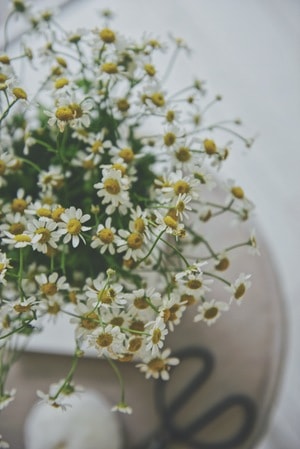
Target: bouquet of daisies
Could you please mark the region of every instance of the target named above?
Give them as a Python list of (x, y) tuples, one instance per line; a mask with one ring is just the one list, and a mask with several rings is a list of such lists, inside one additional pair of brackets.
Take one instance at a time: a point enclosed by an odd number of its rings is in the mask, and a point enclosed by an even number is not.
[[(223, 216), (221, 231), (226, 225), (226, 216), (240, 223), (247, 220), (253, 208), (242, 187), (231, 180), (221, 181), (218, 172), (230, 154), (228, 135), (249, 147), (252, 142), (236, 130), (240, 120), (207, 123), (208, 110), (222, 99), (219, 95), (209, 99), (203, 83), (197, 79), (175, 91), (168, 90), (166, 81), (180, 52), (189, 51), (183, 39), (170, 37), (168, 45), (148, 35), (137, 41), (120, 34), (111, 24), (112, 13), (107, 10), (102, 12), (101, 25), (90, 30), (65, 31), (57, 22), (55, 15), (50, 10), (36, 12), (22, 0), (13, 0), (5, 29), (5, 45), (0, 56), (0, 179), (1, 201), (0, 230), (0, 408), (4, 408), (15, 396), (5, 388), (6, 379), (17, 352), (30, 336), (39, 332), (60, 315), (65, 315), (74, 328), (75, 351), (72, 367), (66, 378), (41, 396), (55, 406), (63, 405), (65, 396), (76, 390), (72, 381), (78, 359), (89, 349), (108, 360), (116, 369), (118, 361), (135, 363), (145, 376), (168, 380), (170, 368), (179, 362), (166, 343), (168, 332), (176, 332), (187, 309), (193, 310), (193, 320), (211, 325), (235, 302), (241, 302), (250, 284), (249, 275), (242, 270), (233, 277), (226, 274), (230, 263), (230, 252), (244, 246), (258, 252), (254, 233), (243, 242), (230, 242), (220, 249), (207, 231), (215, 218)], [(27, 27), (18, 50), (14, 47), (8, 52), (9, 25), (15, 16), (20, 16)], [(227, 301), (215, 300), (214, 287), (221, 284), (227, 291)], [(128, 411), (123, 390), (118, 409)], [(156, 61), (163, 51), (165, 64), (160, 68)], [(215, 189), (222, 192), (216, 202), (212, 195)]]

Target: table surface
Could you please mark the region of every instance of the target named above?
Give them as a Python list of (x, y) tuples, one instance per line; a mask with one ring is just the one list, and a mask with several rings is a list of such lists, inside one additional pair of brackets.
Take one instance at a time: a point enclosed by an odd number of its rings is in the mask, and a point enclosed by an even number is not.
[[(222, 94), (224, 98), (224, 110), (229, 117), (241, 117), (250, 133), (257, 135), (256, 144), (247, 154), (235, 155), (227, 170), (238, 174), (238, 180), (256, 205), (256, 218), (270, 248), (288, 317), (288, 348), (283, 380), (279, 397), (276, 401), (272, 419), (265, 437), (257, 449), (298, 449), (300, 438), (299, 420), (300, 416), (300, 403), (299, 399), (300, 381), (299, 375), (300, 361), (299, 341), (300, 335), (299, 319), (300, 315), (300, 303), (298, 299), (300, 284), (298, 272), (300, 249), (299, 227), (300, 213), (300, 183), (299, 179), (300, 151), (299, 119), (300, 115), (300, 59), (299, 55), (300, 37), (300, 3), (296, 0), (253, 0), (247, 3), (236, 0), (216, 0), (212, 2), (205, 0), (166, 0), (162, 2), (158, 0), (109, 0), (109, 7), (117, 12), (116, 25), (123, 33), (139, 36), (145, 30), (155, 31), (162, 38), (168, 31), (182, 37), (188, 42), (193, 50), (191, 62), (195, 75), (207, 80), (210, 91)], [(66, 23), (76, 20), (76, 6), (79, 2), (72, 0), (74, 8), (70, 9)], [(7, 0), (0, 0), (2, 22)], [(81, 18), (83, 11), (88, 15), (90, 8), (81, 8)], [(40, 5), (46, 2), (39, 0)]]

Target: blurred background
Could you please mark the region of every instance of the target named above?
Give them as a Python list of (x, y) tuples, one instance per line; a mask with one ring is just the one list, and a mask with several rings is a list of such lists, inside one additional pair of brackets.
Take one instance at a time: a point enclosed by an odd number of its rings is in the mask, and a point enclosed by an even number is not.
[[(296, 0), (257, 0), (248, 1), (234, 0), (100, 0), (71, 0), (67, 1), (31, 0), (40, 7), (63, 4), (61, 17), (63, 26), (83, 27), (96, 25), (99, 18), (93, 11), (109, 8), (116, 12), (115, 27), (128, 36), (141, 36), (144, 31), (152, 32), (162, 39), (169, 33), (184, 39), (192, 49), (188, 62), (177, 68), (180, 76), (197, 77), (207, 81), (208, 90), (223, 97), (220, 107), (228, 118), (240, 117), (245, 125), (243, 133), (250, 137), (256, 136), (255, 145), (250, 149), (235, 153), (227, 168), (228, 174), (232, 172), (256, 206), (256, 221), (270, 250), (273, 265), (281, 290), (281, 295), (287, 317), (286, 335), (287, 343), (285, 363), (279, 394), (275, 399), (271, 422), (264, 438), (257, 449), (298, 449), (300, 445), (300, 375), (299, 327), (300, 311), (299, 293), (300, 289), (299, 262), (300, 252), (299, 222), (300, 218), (300, 135), (299, 130), (300, 108), (300, 2)], [(9, 0), (0, 0), (0, 25), (2, 29), (8, 6)], [(13, 33), (17, 39), (21, 24), (16, 21)]]

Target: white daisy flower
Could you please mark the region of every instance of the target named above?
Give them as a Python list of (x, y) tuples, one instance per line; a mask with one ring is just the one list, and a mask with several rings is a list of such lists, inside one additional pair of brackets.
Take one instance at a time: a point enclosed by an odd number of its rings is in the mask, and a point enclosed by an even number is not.
[(54, 230), (57, 228), (57, 224), (55, 221), (51, 220), (46, 221), (42, 219), (37, 220), (33, 218), (32, 222), (28, 222), (28, 230), (35, 236), (39, 237), (38, 241), (34, 241), (32, 245), (33, 249), (43, 253), (47, 253), (49, 247), (57, 248), (57, 243), (56, 243), (59, 239), (61, 234)]
[(245, 298), (245, 294), (248, 289), (249, 289), (251, 285), (251, 281), (250, 280), (251, 276), (252, 275), (248, 274), (241, 273), (234, 283), (229, 286), (226, 286), (225, 289), (231, 293), (230, 302), (230, 303), (234, 301), (238, 304), (240, 305), (244, 298)]
[(112, 412), (116, 411), (127, 414), (132, 414), (132, 407), (128, 406), (125, 402), (119, 402), (119, 403), (112, 407), (111, 410)]
[(145, 240), (144, 235), (137, 232), (132, 232), (122, 229), (118, 231), (121, 239), (118, 243), (118, 247), (117, 252), (121, 253), (125, 252), (124, 256), (123, 256), (125, 260), (133, 259), (135, 261), (141, 259), (146, 255)]
[(112, 358), (117, 358), (119, 354), (123, 352), (124, 348), (123, 343), (125, 336), (121, 331), (118, 326), (113, 326), (109, 324), (99, 330), (98, 329), (90, 336), (89, 341), (90, 345), (96, 348), (99, 357), (106, 356)]
[(92, 287), (88, 286), (85, 293), (87, 297), (93, 301), (93, 306), (95, 307), (99, 306), (108, 308), (113, 306), (120, 307), (124, 306), (128, 301), (124, 298), (123, 287), (121, 284), (114, 283), (108, 284), (107, 280), (103, 280), (99, 277), (92, 281)]
[[(10, 245), (16, 248), (24, 248), (24, 247), (32, 245), (33, 241), (33, 235), (26, 231), (24, 233), (15, 235), (9, 232), (5, 231), (4, 230), (4, 235), (6, 235), (7, 236), (2, 238), (2, 243)], [(35, 241), (39, 240), (38, 239), (35, 235)]]
[(163, 320), (159, 317), (154, 321), (149, 321), (145, 326), (145, 331), (149, 333), (146, 339), (146, 345), (145, 350), (151, 352), (152, 356), (156, 356), (162, 348), (164, 343), (165, 338), (168, 333), (168, 330)]
[(96, 234), (92, 238), (91, 247), (94, 248), (100, 247), (100, 253), (102, 254), (107, 251), (114, 256), (115, 252), (115, 246), (120, 243), (121, 239), (116, 233), (116, 228), (110, 225), (112, 220), (110, 216), (106, 220), (104, 225), (100, 224), (97, 229)]
[(46, 190), (58, 189), (62, 186), (65, 179), (65, 177), (69, 176), (69, 172), (65, 173), (63, 171), (63, 167), (59, 166), (50, 165), (48, 170), (43, 170), (39, 173), (37, 185), (41, 187), (43, 192), (48, 191)]
[(126, 214), (127, 210), (132, 206), (129, 197), (128, 188), (129, 190), (129, 181), (127, 177), (123, 177), (121, 171), (113, 169), (105, 169), (104, 167), (102, 174), (103, 174), (101, 182), (95, 184), (94, 187), (98, 190), (96, 194), (100, 197), (103, 197), (102, 202), (104, 204), (110, 204), (106, 209), (106, 213), (110, 215), (117, 209), (123, 214)]
[(46, 296), (47, 297), (53, 296), (60, 292), (67, 290), (69, 290), (69, 285), (66, 281), (66, 277), (64, 276), (60, 276), (60, 278), (58, 272), (53, 272), (48, 276), (44, 273), (36, 274), (35, 279), (40, 289), (40, 293)]
[(9, 268), (11, 268), (10, 261), (11, 260), (7, 257), (6, 253), (3, 253), (0, 249), (0, 285), (1, 283), (5, 285), (7, 282), (5, 278), (6, 273)]
[(169, 372), (172, 366), (175, 366), (179, 364), (179, 359), (174, 357), (169, 357), (171, 353), (171, 349), (165, 349), (162, 353), (158, 352), (155, 357), (151, 357), (143, 363), (138, 364), (136, 368), (139, 368), (141, 372), (145, 373), (146, 379), (152, 377), (155, 379), (161, 378), (163, 380), (168, 381), (170, 376)]
[(58, 224), (59, 228), (58, 232), (63, 236), (64, 234), (63, 243), (67, 243), (72, 242), (72, 246), (75, 248), (79, 245), (80, 239), (85, 243), (85, 240), (81, 233), (91, 229), (92, 228), (82, 225), (91, 218), (89, 214), (84, 214), (80, 208), (76, 209), (73, 205), (70, 208), (66, 209), (60, 216), (61, 220)]
[(206, 322), (208, 326), (209, 326), (215, 323), (220, 316), (223, 311), (227, 311), (229, 308), (228, 304), (224, 302), (218, 301), (217, 301), (213, 299), (212, 300), (204, 302), (197, 307), (198, 314), (195, 315), (194, 320), (196, 322), (202, 321)]

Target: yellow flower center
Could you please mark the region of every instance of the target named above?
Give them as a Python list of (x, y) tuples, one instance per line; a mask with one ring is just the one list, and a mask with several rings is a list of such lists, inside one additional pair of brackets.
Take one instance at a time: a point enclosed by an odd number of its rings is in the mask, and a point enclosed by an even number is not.
[(65, 208), (59, 206), (58, 208), (57, 206), (57, 208), (53, 210), (51, 215), (53, 220), (56, 222), (60, 221), (61, 214), (65, 211)]
[(35, 232), (35, 234), (41, 235), (40, 239), (39, 239), (38, 243), (47, 243), (50, 239), (51, 235), (50, 231), (47, 228), (43, 227), (39, 227)]
[(136, 219), (135, 219), (134, 223), (134, 227), (135, 231), (141, 234), (145, 231), (145, 223), (143, 219), (139, 217)]
[(154, 93), (150, 97), (153, 104), (158, 107), (163, 107), (165, 104), (165, 99), (162, 93), (158, 92)]
[(81, 39), (81, 35), (79, 34), (74, 34), (68, 38), (68, 41), (71, 43), (75, 43), (75, 44), (79, 42)]
[(10, 57), (9, 59), (8, 55), (7, 55), (3, 54), (5, 55), (0, 55), (0, 63), (7, 65), (11, 64), (10, 63)]
[(196, 290), (200, 288), (201, 288), (202, 284), (202, 282), (200, 280), (196, 279), (189, 279), (191, 280), (187, 281), (186, 286), (191, 289)]
[(205, 310), (204, 314), (204, 318), (209, 319), (207, 320), (212, 319), (216, 317), (218, 313), (218, 308), (213, 306), (213, 307), (208, 308), (210, 309)]
[(52, 214), (50, 209), (42, 207), (36, 210), (36, 214), (40, 217), (45, 217), (50, 218)]
[(42, 293), (48, 296), (51, 296), (57, 293), (57, 287), (55, 283), (48, 282), (48, 283), (43, 284), (41, 285), (41, 289)]
[(134, 305), (137, 309), (142, 310), (143, 310), (149, 307), (149, 305), (145, 297), (139, 297), (134, 299)]
[(79, 220), (74, 218), (70, 219), (67, 225), (67, 229), (68, 233), (72, 234), (73, 235), (77, 235), (80, 233), (82, 226)]
[(190, 191), (190, 186), (186, 181), (182, 180), (178, 180), (173, 186), (173, 189), (176, 195), (187, 193)]
[(48, 313), (53, 315), (57, 315), (61, 309), (60, 305), (56, 302), (55, 303), (50, 305), (49, 303), (48, 308), (47, 313), (48, 311)]
[(57, 79), (54, 85), (56, 89), (60, 89), (69, 84), (69, 80), (66, 78), (61, 78)]
[(115, 317), (111, 319), (110, 323), (111, 325), (121, 327), (124, 323), (124, 319), (121, 317)]
[(139, 233), (133, 232), (128, 236), (127, 241), (128, 247), (132, 249), (136, 249), (141, 248), (141, 247), (143, 244), (143, 237)]
[(234, 298), (238, 300), (239, 299), (245, 294), (246, 288), (244, 283), (240, 284), (236, 289), (234, 294)]
[(67, 122), (73, 119), (73, 110), (68, 106), (61, 106), (56, 110), (55, 115), (58, 120)]
[(224, 271), (228, 268), (230, 263), (228, 258), (226, 257), (222, 258), (215, 266), (215, 270), (216, 269), (219, 271)]
[(216, 145), (214, 141), (210, 139), (205, 139), (204, 142), (204, 147), (205, 151), (208, 155), (212, 155), (212, 154), (216, 153), (217, 149)]
[(145, 64), (144, 67), (145, 72), (150, 76), (153, 77), (156, 73), (156, 71), (155, 67), (151, 64)]
[(172, 229), (176, 229), (178, 224), (177, 225), (177, 221), (169, 215), (166, 215), (163, 220), (166, 225)]
[(5, 74), (1, 73), (0, 74), (0, 83), (5, 83), (5, 80), (6, 82), (8, 78)]
[(238, 199), (243, 199), (244, 197), (244, 192), (242, 188), (238, 186), (235, 186), (231, 188), (231, 192), (234, 197)]
[(101, 347), (106, 347), (110, 346), (113, 341), (113, 338), (111, 334), (107, 333), (103, 333), (97, 337), (96, 343)]
[(115, 42), (116, 38), (115, 32), (108, 28), (103, 28), (99, 33), (100, 38), (106, 43), (111, 43)]
[(82, 107), (77, 103), (73, 103), (69, 105), (69, 106), (73, 113), (73, 116), (74, 118), (78, 118), (82, 117), (83, 113)]
[(184, 305), (190, 306), (194, 304), (195, 304), (196, 300), (194, 296), (192, 295), (186, 294), (182, 294), (184, 295), (181, 295), (180, 301), (184, 303), (186, 304)]
[(15, 235), (14, 240), (17, 242), (31, 242), (31, 240), (30, 236), (23, 234), (17, 234), (19, 235)]
[(65, 68), (67, 67), (67, 63), (65, 59), (63, 57), (59, 57), (59, 55), (56, 59), (57, 63), (61, 66)]
[(143, 322), (138, 320), (134, 321), (133, 321), (130, 326), (130, 329), (134, 331), (143, 332), (145, 328), (145, 326)]
[(124, 176), (126, 172), (126, 167), (123, 165), (119, 163), (114, 163), (112, 166), (113, 169), (118, 170), (121, 172), (122, 176)]
[(0, 273), (6, 268), (6, 264), (2, 263), (0, 263)]
[(23, 89), (19, 87), (16, 87), (12, 89), (13, 94), (14, 94), (17, 99), (21, 99), (26, 100), (27, 98), (27, 94)]
[(95, 166), (94, 163), (92, 159), (87, 159), (82, 161), (82, 165), (83, 169), (87, 170), (91, 170), (96, 167)]
[(117, 101), (117, 107), (120, 112), (127, 112), (130, 107), (130, 105), (126, 98), (122, 98)]
[(121, 189), (119, 183), (116, 179), (112, 178), (109, 178), (104, 181), (104, 187), (105, 189), (109, 194), (116, 195), (120, 192)]
[(156, 372), (160, 372), (164, 370), (165, 368), (165, 362), (161, 359), (157, 357), (149, 361), (147, 365), (151, 371)]
[(181, 162), (186, 162), (190, 160), (191, 158), (191, 153), (189, 149), (190, 148), (184, 147), (180, 147), (176, 152), (175, 154), (177, 159)]
[(167, 132), (164, 136), (164, 142), (166, 146), (172, 146), (176, 141), (176, 136), (175, 134), (171, 132)]
[(184, 200), (183, 202), (182, 200), (178, 202), (176, 206), (176, 208), (178, 212), (182, 212), (184, 211), (186, 206), (185, 205)]
[(31, 305), (25, 305), (17, 304), (14, 306), (14, 310), (18, 313), (23, 313), (27, 312), (31, 310)]
[(99, 318), (96, 312), (88, 312), (90, 313), (86, 313), (81, 319), (81, 326), (84, 328), (89, 330), (93, 330), (98, 327), (99, 322)]
[(28, 204), (24, 199), (14, 198), (16, 199), (13, 199), (11, 206), (13, 212), (16, 212), (23, 213), (26, 208)]
[(175, 118), (175, 114), (173, 110), (168, 110), (166, 114), (166, 118), (167, 122), (171, 123), (173, 122)]
[(96, 140), (92, 145), (91, 147), (92, 153), (96, 154), (100, 152), (103, 147), (103, 145), (102, 141), (98, 140)]
[(111, 62), (107, 62), (107, 63), (102, 64), (101, 68), (103, 72), (107, 73), (108, 74), (114, 74), (118, 73), (118, 67), (116, 63)]
[(142, 338), (138, 337), (137, 337), (130, 339), (128, 350), (131, 352), (137, 352), (141, 347), (143, 342)]
[(155, 344), (159, 343), (159, 342), (161, 338), (161, 330), (159, 328), (155, 328), (157, 329), (154, 329), (152, 336), (152, 343)]
[(108, 244), (112, 243), (114, 239), (114, 234), (111, 229), (107, 228), (104, 228), (97, 234), (100, 239), (103, 243)]
[(4, 174), (6, 169), (6, 165), (4, 161), (2, 160), (0, 160), (0, 175), (3, 175)]
[(116, 295), (115, 291), (111, 288), (109, 289), (105, 289), (98, 292), (98, 301), (99, 301), (105, 304), (112, 304), (113, 301)]
[(119, 155), (126, 163), (130, 163), (134, 158), (134, 153), (132, 149), (130, 148), (122, 148), (124, 149), (120, 150)]

